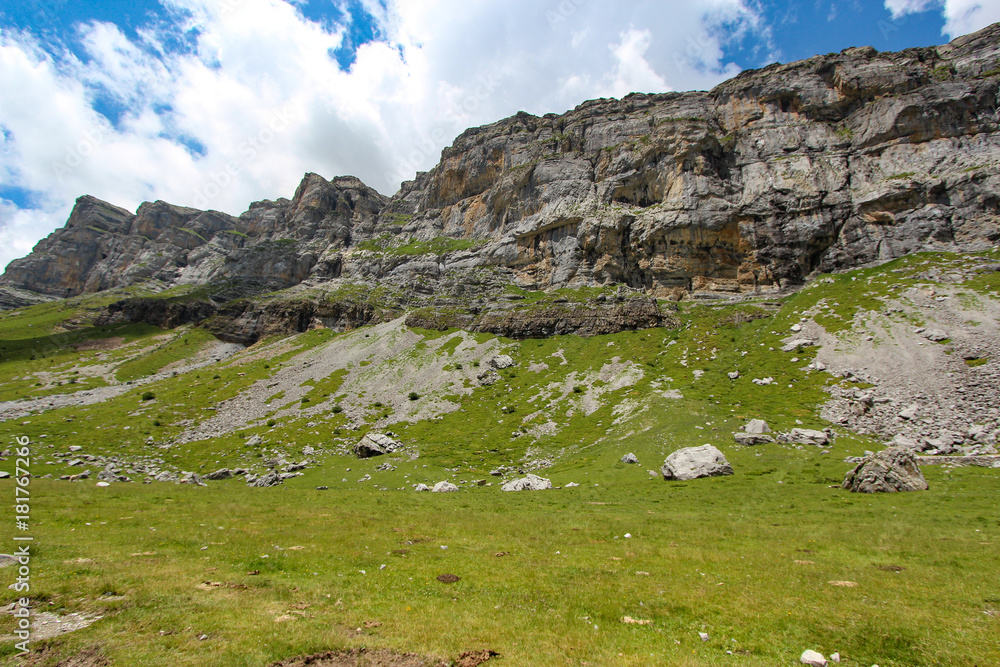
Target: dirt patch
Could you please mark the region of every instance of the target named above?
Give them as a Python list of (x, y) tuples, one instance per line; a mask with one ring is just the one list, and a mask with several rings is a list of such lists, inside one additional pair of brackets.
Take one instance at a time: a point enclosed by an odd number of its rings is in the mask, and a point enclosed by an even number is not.
[[(87, 648), (73, 656), (62, 660), (55, 664), (55, 667), (109, 667), (112, 663), (103, 656), (99, 647), (94, 646)], [(20, 663), (23, 667), (28, 667), (37, 665), (50, 664), (52, 659), (59, 653), (58, 646), (44, 645), (31, 652), (24, 661)]]
[(74, 349), (78, 351), (103, 351), (115, 349), (121, 346), (126, 340), (122, 337), (110, 337), (107, 338), (87, 340), (79, 342), (73, 345)]
[(372, 650), (361, 648), (349, 650), (324, 652), (307, 656), (297, 657), (273, 663), (268, 667), (423, 667), (442, 667), (447, 663), (410, 653), (399, 654), (383, 649)]
[(459, 656), (455, 663), (455, 667), (476, 667), (494, 657), (498, 657), (499, 653), (489, 649), (482, 649), (484, 650), (463, 651)]

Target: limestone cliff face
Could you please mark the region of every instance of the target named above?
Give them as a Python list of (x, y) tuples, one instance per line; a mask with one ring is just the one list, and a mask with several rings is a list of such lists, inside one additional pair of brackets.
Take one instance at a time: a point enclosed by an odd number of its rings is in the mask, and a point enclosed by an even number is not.
[[(397, 311), (445, 297), (481, 302), (507, 283), (535, 289), (621, 284), (660, 298), (714, 297), (772, 291), (797, 286), (810, 274), (883, 260), (921, 249), (974, 249), (1000, 242), (1000, 24), (996, 25), (943, 46), (883, 54), (865, 47), (744, 73), (707, 92), (630, 95), (622, 100), (593, 100), (564, 114), (536, 117), (525, 113), (463, 133), (442, 154), (440, 163), (386, 199), (351, 176), (327, 180), (308, 173), (291, 200), (256, 202), (239, 218), (156, 202), (142, 205), (135, 215), (90, 197), (82, 197), (66, 226), (38, 244), (30, 256), (12, 263), (0, 281), (10, 288), (60, 297), (152, 280), (158, 285), (240, 283), (243, 295), (298, 285), (298, 293), (358, 284), (398, 288)], [(240, 317), (255, 321), (261, 312), (243, 306)]]

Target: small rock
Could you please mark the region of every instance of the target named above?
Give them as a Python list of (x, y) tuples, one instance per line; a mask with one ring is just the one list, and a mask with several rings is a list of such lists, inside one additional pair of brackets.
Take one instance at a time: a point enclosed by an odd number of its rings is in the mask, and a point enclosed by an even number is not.
[(812, 650), (805, 650), (800, 658), (800, 663), (814, 667), (826, 667), (828, 663), (825, 657), (821, 654)]

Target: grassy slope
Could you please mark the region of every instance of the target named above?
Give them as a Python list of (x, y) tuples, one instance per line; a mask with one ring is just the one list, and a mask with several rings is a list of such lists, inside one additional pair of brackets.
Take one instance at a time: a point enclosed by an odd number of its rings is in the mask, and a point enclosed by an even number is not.
[[(776, 353), (790, 325), (825, 297), (824, 325), (832, 329), (898, 282), (919, 284), (912, 274), (962, 258), (919, 256), (822, 282), (788, 299), (774, 316), (732, 327), (734, 307), (684, 306), (681, 327), (584, 339), (569, 337), (506, 343), (519, 363), (497, 383), (451, 399), (462, 407), (438, 419), (390, 425), (421, 457), (389, 456), (395, 471), (375, 470), (384, 461), (331, 457), (279, 489), (247, 489), (239, 479), (195, 489), (164, 484), (95, 486), (33, 480), (36, 555), (32, 595), (50, 610), (103, 612), (97, 624), (54, 641), (63, 657), (96, 642), (116, 664), (256, 664), (331, 647), (369, 645), (447, 657), (469, 648), (491, 647), (504, 655), (504, 664), (792, 664), (804, 648), (841, 653), (851, 665), (1000, 664), (996, 637), (1000, 596), (995, 503), (1000, 481), (993, 470), (927, 468), (930, 492), (861, 498), (833, 488), (849, 467), (841, 459), (875, 446), (870, 440), (842, 432), (829, 454), (777, 445), (738, 449), (730, 436), (747, 418), (764, 417), (777, 429), (826, 426), (815, 414), (829, 376), (803, 370), (814, 352)], [(320, 350), (336, 336), (323, 330), (261, 345), (236, 360), (152, 383), (95, 406), (58, 409), (0, 426), (5, 440), (25, 434), (35, 442), (34, 474), (79, 472), (40, 455), (79, 443), (90, 453), (153, 453), (144, 440), (166, 441), (212, 413), (204, 408), (274, 374), (304, 351)], [(295, 418), (169, 449), (167, 460), (191, 471), (239, 464), (259, 454), (244, 443), (256, 432), (288, 450), (356, 441), (342, 413)], [(556, 464), (544, 472), (557, 485), (577, 481), (579, 488), (532, 494), (501, 494), (495, 485), (439, 495), (402, 492), (416, 482), (487, 479), (493, 466), (519, 462), (532, 442), (511, 434), (549, 420), (560, 428), (533, 446), (532, 456), (555, 456)], [(721, 447), (737, 470), (733, 477), (669, 484), (648, 475), (671, 450), (709, 442)], [(131, 333), (137, 350), (157, 347), (170, 362), (184, 356), (186, 330), (155, 341), (152, 330)], [(594, 377), (615, 356), (642, 371), (642, 378), (613, 392)], [(104, 359), (130, 378), (163, 367), (122, 347)], [(343, 372), (313, 382), (309, 402), (341, 399)], [(17, 358), (0, 363), (5, 378), (25, 377), (31, 360)], [(0, 317), (6, 345), (29, 328)], [(992, 276), (971, 281), (969, 291), (987, 294), (998, 288)], [(61, 362), (69, 369), (91, 357), (69, 348)], [(628, 450), (638, 454), (640, 467), (617, 462)], [(600, 392), (603, 406), (586, 416), (583, 408)], [(449, 586), (435, 579), (445, 572), (463, 577)], [(458, 343), (448, 339), (436, 354), (452, 355)], [(767, 375), (778, 382), (759, 388), (749, 380)], [(653, 621), (650, 625), (622, 624), (625, 615)], [(203, 580), (235, 584), (200, 591)], [(831, 586), (834, 580), (855, 581), (857, 588)], [(73, 335), (124, 335), (87, 329)], [(725, 374), (736, 368), (743, 374), (735, 383)], [(27, 309), (19, 318), (50, 316)], [(630, 416), (614, 412), (632, 403)], [(14, 627), (3, 617), (0, 633)]]

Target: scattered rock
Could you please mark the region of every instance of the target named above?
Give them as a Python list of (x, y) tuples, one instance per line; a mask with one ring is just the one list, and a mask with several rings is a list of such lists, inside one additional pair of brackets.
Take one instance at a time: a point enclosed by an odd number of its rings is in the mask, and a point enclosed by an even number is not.
[(400, 443), (387, 435), (376, 433), (368, 433), (359, 442), (354, 445), (354, 452), (360, 458), (367, 458), (384, 455), (395, 451), (401, 447)]
[(459, 491), (459, 487), (454, 484), (446, 481), (442, 481), (435, 484), (431, 491), (436, 493), (449, 492), (455, 492)]
[(705, 477), (731, 475), (733, 474), (733, 469), (720, 450), (709, 444), (698, 447), (692, 447), (680, 449), (670, 454), (666, 459), (661, 471), (664, 480), (677, 480), (682, 481)]
[(275, 471), (271, 471), (260, 477), (247, 477), (247, 485), (251, 487), (263, 488), (276, 486), (282, 483), (283, 481), (281, 474)]
[(622, 457), (620, 461), (627, 464), (636, 464), (640, 463), (634, 453), (628, 453)]
[(842, 487), (853, 492), (870, 493), (927, 490), (928, 485), (920, 470), (913, 452), (901, 447), (890, 447), (875, 454), (866, 457), (853, 469), (845, 477)]
[(524, 478), (518, 479), (510, 481), (502, 485), (501, 490), (506, 491), (541, 490), (551, 489), (552, 485), (550, 480), (533, 474), (529, 474)]

